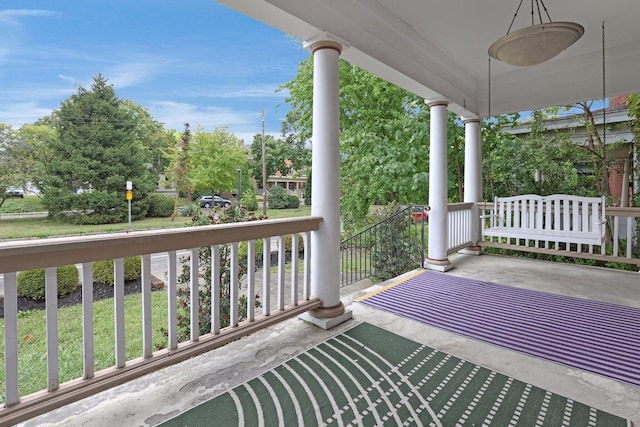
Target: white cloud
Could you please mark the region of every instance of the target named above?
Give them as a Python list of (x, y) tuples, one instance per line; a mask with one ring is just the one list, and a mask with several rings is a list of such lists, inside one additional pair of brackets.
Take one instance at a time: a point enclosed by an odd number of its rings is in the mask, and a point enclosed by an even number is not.
[(15, 128), (19, 128), (21, 125), (32, 123), (41, 118), (50, 114), (52, 110), (49, 108), (45, 108), (34, 102), (26, 102), (24, 103), (13, 103), (0, 105), (0, 122), (11, 125)]
[(218, 107), (208, 107), (200, 108), (192, 104), (169, 101), (150, 103), (147, 107), (154, 118), (159, 121), (165, 123), (165, 128), (173, 128), (179, 130), (183, 128), (184, 123), (189, 123), (193, 129), (198, 125), (203, 126), (206, 130), (211, 130), (219, 126), (227, 126), (232, 127), (242, 126), (248, 124), (247, 115), (240, 112)]
[(60, 13), (53, 11), (49, 10), (31, 9), (8, 9), (4, 10), (0, 10), (0, 19), (4, 18), (8, 18), (30, 16), (46, 16), (58, 16)]
[(60, 15), (56, 12), (47, 10), (35, 10), (22, 9), (18, 10), (10, 9), (0, 10), (0, 31), (2, 34), (2, 41), (4, 46), (0, 49), (0, 62), (9, 57), (22, 50), (22, 25), (19, 18), (26, 17), (42, 17), (55, 16)]
[(75, 92), (75, 86), (54, 86), (36, 85), (28, 86), (21, 82), (17, 82), (9, 88), (0, 88), (0, 98), (1, 102), (5, 103), (13, 101), (17, 103), (24, 103), (35, 102), (34, 100), (41, 102), (49, 102), (53, 101), (57, 104)]
[[(84, 69), (79, 71), (84, 75), (80, 78), (59, 73), (58, 77), (63, 80), (73, 83), (74, 87), (78, 84), (86, 88), (90, 87), (95, 76), (99, 73), (108, 80), (108, 84), (113, 85), (116, 90), (133, 87), (142, 83), (148, 83), (151, 81), (164, 70), (168, 63), (173, 61), (161, 58), (152, 57), (145, 61), (138, 61), (130, 62), (124, 61), (114, 58), (91, 58), (83, 57), (84, 54), (67, 52), (69, 56), (74, 55), (74, 56), (92, 64)], [(91, 69), (91, 75), (86, 73), (87, 69)]]
[(275, 92), (279, 85), (279, 84), (266, 85), (262, 84), (250, 84), (239, 87), (235, 87), (225, 84), (224, 86), (208, 88), (204, 90), (196, 91), (191, 90), (187, 92), (183, 92), (184, 95), (191, 96), (200, 96), (214, 98), (231, 98), (235, 99), (242, 98), (273, 98), (282, 99), (286, 98), (289, 94), (288, 90), (283, 90), (279, 92)]
[[(217, 127), (224, 126), (237, 137), (244, 140), (245, 144), (252, 144), (254, 134), (261, 133), (261, 123), (260, 112), (249, 112), (217, 107), (211, 107), (199, 108), (193, 104), (164, 101), (151, 104), (148, 109), (154, 119), (163, 123), (166, 129), (174, 129), (180, 132), (184, 129), (184, 124), (189, 123), (192, 130), (200, 126), (206, 131), (212, 131)], [(264, 131), (279, 138), (279, 131), (273, 129)], [(279, 128), (280, 124), (273, 123), (275, 129)]]
[(72, 77), (61, 74), (58, 74), (58, 77), (63, 80), (66, 81), (70, 82), (74, 84), (75, 84), (79, 81), (78, 80)]
[(256, 86), (247, 87), (239, 89), (235, 89), (218, 92), (211, 93), (212, 96), (224, 98), (258, 97), (276, 97), (280, 98), (287, 94), (285, 94), (282, 92), (276, 92), (278, 85), (254, 85)]
[(164, 67), (167, 61), (159, 58), (157, 59), (151, 59), (146, 62), (125, 62), (114, 65), (108, 68), (103, 74), (108, 78), (110, 83), (113, 84), (116, 89), (134, 86), (143, 82), (147, 82)]

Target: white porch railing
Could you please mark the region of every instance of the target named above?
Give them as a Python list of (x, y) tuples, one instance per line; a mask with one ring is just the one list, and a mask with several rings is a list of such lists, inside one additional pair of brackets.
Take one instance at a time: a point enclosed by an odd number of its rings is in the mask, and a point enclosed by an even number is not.
[[(0, 410), (0, 424), (13, 424), (123, 383), (129, 380), (218, 347), (273, 324), (320, 306), (320, 300), (310, 297), (310, 232), (318, 229), (322, 217), (303, 217), (291, 219), (262, 221), (126, 233), (0, 242), (0, 272), (4, 279), (4, 323), (5, 407)], [(39, 268), (46, 268), (46, 289), (47, 389), (27, 396), (20, 396), (18, 381), (18, 337), (17, 272)], [(82, 321), (83, 339), (82, 348), (84, 367), (82, 377), (60, 384), (56, 266), (82, 263)], [(116, 364), (110, 368), (94, 372), (93, 276), (92, 261), (114, 259), (114, 317), (115, 339), (113, 343)], [(124, 257), (142, 255), (142, 354), (131, 360), (125, 358)], [(167, 252), (168, 348), (154, 352), (152, 342), (153, 327), (151, 313), (151, 254)], [(186, 249), (190, 254), (190, 287), (191, 303), (190, 324), (191, 338), (188, 342), (177, 343), (177, 251)], [(211, 333), (204, 335), (199, 334), (198, 301), (199, 280), (198, 276), (199, 248), (204, 246), (212, 247), (212, 307), (205, 307), (211, 311)], [(219, 321), (220, 312), (218, 256), (220, 245), (230, 244), (231, 287), (230, 326), (221, 330)], [(239, 321), (238, 242), (248, 242), (247, 273), (247, 321)], [(261, 316), (255, 313), (255, 239), (264, 239), (262, 306)], [(292, 248), (297, 248), (297, 234), (302, 234), (304, 241), (304, 259), (300, 267), (296, 255), (292, 256), (290, 289), (285, 289), (285, 235), (292, 235)], [(276, 309), (271, 308), (270, 240), (273, 236), (279, 239), (279, 255), (275, 301)], [(285, 307), (285, 293), (290, 291), (289, 304)], [(299, 273), (303, 273), (301, 287), (298, 279)]]
[(465, 247), (475, 244), (478, 240), (478, 233), (479, 217), (478, 210), (475, 203), (455, 203), (453, 204), (448, 204), (448, 227), (447, 252), (450, 253), (457, 251)]
[[(605, 262), (614, 262), (630, 264), (640, 266), (640, 259), (637, 255), (640, 251), (638, 236), (636, 230), (638, 218), (640, 218), (640, 208), (605, 207), (607, 234), (603, 245), (587, 244), (568, 244), (560, 243), (553, 247), (548, 245), (544, 247), (536, 246), (532, 240), (523, 244), (517, 240), (511, 244), (494, 237), (487, 237), (481, 242), (481, 246), (521, 251), (597, 260)], [(481, 213), (486, 218), (491, 218), (494, 213), (494, 203), (480, 202), (478, 206)], [(486, 219), (482, 226), (490, 226), (490, 220)]]

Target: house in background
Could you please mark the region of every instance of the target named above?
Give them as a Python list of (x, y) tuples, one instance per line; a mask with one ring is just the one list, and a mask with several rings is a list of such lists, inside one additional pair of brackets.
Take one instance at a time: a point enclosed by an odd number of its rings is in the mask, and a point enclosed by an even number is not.
[[(267, 191), (277, 186), (281, 187), (289, 191), (290, 194), (294, 195), (302, 201), (304, 197), (304, 190), (307, 179), (307, 175), (302, 171), (298, 171), (293, 168), (291, 160), (285, 160), (285, 164), (287, 168), (284, 172), (278, 171), (274, 174), (267, 177)], [(261, 182), (256, 182), (256, 192), (261, 195), (263, 191)]]
[[(608, 153), (609, 159), (609, 184), (611, 204), (615, 206), (629, 206), (634, 194), (638, 194), (639, 188), (638, 177), (634, 177), (633, 159), (638, 155), (634, 151), (634, 134), (628, 113), (627, 96), (610, 97), (608, 107), (604, 109), (592, 110), (598, 133), (610, 149)], [(545, 120), (545, 127), (544, 131), (547, 139), (552, 139), (557, 133), (564, 133), (569, 135), (570, 140), (583, 147), (588, 146), (589, 135), (585, 126), (585, 119), (581, 113), (569, 114)], [(508, 133), (522, 139), (527, 138), (531, 130), (531, 122), (525, 122), (516, 127), (503, 129)], [(592, 164), (579, 165), (582, 173), (589, 174), (593, 171)], [(624, 193), (628, 197), (623, 197)], [(606, 128), (603, 123), (607, 124)]]

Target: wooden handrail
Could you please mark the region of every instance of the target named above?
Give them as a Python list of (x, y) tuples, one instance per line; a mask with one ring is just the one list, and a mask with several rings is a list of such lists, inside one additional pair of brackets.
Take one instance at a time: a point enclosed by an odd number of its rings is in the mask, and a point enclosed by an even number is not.
[(0, 273), (20, 271), (108, 259), (163, 252), (174, 250), (258, 239), (267, 237), (318, 230), (322, 218), (309, 216), (289, 219), (277, 219), (225, 224), (130, 232), (41, 239), (19, 240), (0, 242)]

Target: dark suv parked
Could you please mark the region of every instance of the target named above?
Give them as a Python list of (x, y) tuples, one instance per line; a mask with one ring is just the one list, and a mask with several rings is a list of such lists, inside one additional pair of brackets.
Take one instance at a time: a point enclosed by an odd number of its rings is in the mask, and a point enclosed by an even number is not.
[(203, 208), (209, 208), (215, 205), (216, 206), (227, 207), (231, 205), (231, 201), (218, 196), (214, 196), (212, 201), (212, 196), (201, 196), (198, 200), (199, 205)]

